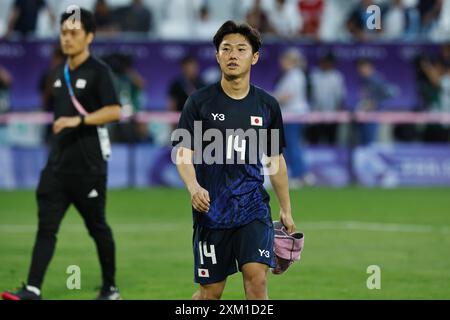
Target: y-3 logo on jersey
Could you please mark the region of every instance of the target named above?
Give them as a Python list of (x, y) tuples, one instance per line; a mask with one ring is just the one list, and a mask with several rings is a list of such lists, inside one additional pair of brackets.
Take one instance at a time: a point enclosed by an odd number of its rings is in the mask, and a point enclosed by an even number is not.
[(211, 113), (211, 114), (213, 118), (213, 120), (215, 120), (224, 121), (225, 119), (225, 115), (223, 114), (215, 113)]
[(258, 249), (261, 257), (264, 256), (267, 258), (271, 257), (270, 256), (270, 252), (268, 250), (264, 250)]

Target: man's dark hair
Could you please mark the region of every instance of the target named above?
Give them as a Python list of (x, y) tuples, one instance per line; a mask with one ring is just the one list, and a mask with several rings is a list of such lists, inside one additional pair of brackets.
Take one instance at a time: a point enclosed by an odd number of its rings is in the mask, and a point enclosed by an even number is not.
[[(83, 8), (80, 8), (80, 16), (81, 24), (87, 35), (90, 32), (95, 34), (96, 28), (95, 19), (93, 14), (89, 11)], [(74, 17), (75, 12), (73, 11), (69, 13), (65, 12), (61, 15), (60, 24), (61, 26), (66, 20), (70, 19), (73, 19)]]
[(228, 20), (220, 27), (213, 38), (213, 42), (218, 52), (219, 47), (225, 36), (229, 34), (235, 34), (235, 33), (243, 35), (249, 42), (251, 44), (253, 53), (258, 52), (262, 44), (261, 35), (257, 30), (246, 23), (238, 24), (234, 21)]
[(369, 58), (363, 57), (357, 59), (357, 64), (358, 66), (365, 65), (373, 65), (373, 61)]
[(336, 58), (332, 51), (328, 51), (320, 57), (320, 61), (322, 62), (326, 62), (334, 64), (336, 62)]
[(183, 65), (185, 65), (191, 63), (197, 63), (197, 59), (192, 55), (188, 54), (189, 55), (185, 55), (180, 61), (180, 64)]

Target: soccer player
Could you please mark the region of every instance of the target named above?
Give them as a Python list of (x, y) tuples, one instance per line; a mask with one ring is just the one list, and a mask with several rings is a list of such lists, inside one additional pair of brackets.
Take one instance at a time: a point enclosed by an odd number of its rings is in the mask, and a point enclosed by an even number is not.
[(113, 84), (112, 73), (105, 63), (90, 55), (89, 46), (94, 39), (95, 23), (92, 13), (84, 9), (78, 8), (80, 15), (63, 13), (61, 17), (60, 45), (67, 58), (67, 62), (56, 68), (53, 81), (54, 111), (55, 120), (52, 127), (54, 135), (47, 163), (41, 174), (36, 194), (38, 207), (38, 229), (33, 251), (27, 282), (21, 289), (15, 292), (3, 292), (2, 298), (12, 300), (41, 300), (41, 288), (46, 271), (54, 252), (58, 228), (68, 208), (72, 203), (81, 215), (90, 235), (95, 241), (102, 272), (103, 283), (97, 299), (115, 300), (121, 298), (115, 283), (115, 245), (112, 232), (105, 219), (105, 210), (107, 179), (107, 160), (109, 152), (109, 141), (102, 125), (120, 119), (121, 109)]
[[(278, 132), (278, 139), (271, 139), (272, 135), (268, 132), (266, 146), (263, 150), (269, 160), (266, 167), (279, 168), (271, 172), (270, 179), (280, 205), (280, 219), (290, 234), (296, 230), (291, 211), (286, 164), (282, 154), (284, 144), (283, 124), (279, 105), (275, 98), (250, 83), (251, 66), (258, 62), (261, 40), (259, 32), (246, 24), (239, 25), (232, 21), (228, 21), (219, 28), (213, 40), (216, 50), (216, 59), (223, 73), (220, 82), (204, 87), (191, 95), (184, 106), (177, 131), (181, 136), (173, 135), (173, 142), (176, 152), (177, 169), (191, 196), (194, 226), (193, 242), (194, 262), (194, 279), (199, 285), (199, 289), (193, 294), (192, 299), (220, 299), (228, 276), (238, 271), (242, 272), (246, 299), (268, 299), (266, 282), (268, 269), (275, 266), (273, 247), (274, 233), (268, 194), (263, 187), (264, 177), (262, 171), (264, 158), (258, 154), (257, 161), (250, 161), (254, 155), (250, 143), (259, 145), (262, 140), (252, 141), (247, 137), (237, 133), (239, 129), (245, 131), (254, 130), (260, 134), (262, 129)], [(223, 151), (222, 161), (210, 162), (196, 160), (197, 151), (205, 155), (211, 146), (203, 141), (199, 144), (195, 142), (199, 137), (194, 135), (199, 124), (201, 124), (201, 135), (212, 129), (218, 130), (224, 137), (215, 139), (224, 141), (223, 150), (217, 148), (210, 154), (220, 159), (219, 153)], [(188, 132), (194, 139), (186, 139), (181, 135), (181, 131)], [(230, 129), (237, 134), (226, 135)]]

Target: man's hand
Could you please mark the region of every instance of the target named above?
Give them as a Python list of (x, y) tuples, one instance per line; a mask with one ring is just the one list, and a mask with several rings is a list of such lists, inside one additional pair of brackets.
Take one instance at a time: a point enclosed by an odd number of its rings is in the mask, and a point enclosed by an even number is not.
[(291, 234), (295, 232), (296, 231), (296, 227), (291, 214), (290, 212), (284, 212), (282, 209), (280, 212), (280, 220), (282, 224), (286, 227), (288, 233)]
[(61, 117), (56, 120), (53, 125), (53, 130), (54, 134), (58, 134), (60, 132), (65, 128), (73, 128), (79, 126), (81, 122), (81, 120), (80, 116), (75, 116), (71, 117)]
[(195, 210), (199, 212), (206, 213), (209, 211), (210, 201), (209, 192), (205, 189), (199, 186), (190, 191), (191, 195), (192, 206), (193, 206)]

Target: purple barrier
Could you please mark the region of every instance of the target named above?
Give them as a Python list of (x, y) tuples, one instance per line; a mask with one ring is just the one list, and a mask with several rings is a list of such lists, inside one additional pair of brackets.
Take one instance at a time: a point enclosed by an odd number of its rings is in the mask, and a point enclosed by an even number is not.
[(366, 148), (361, 147), (357, 148), (353, 156), (354, 171), (360, 184), (367, 186), (395, 187), (400, 186), (422, 186), (426, 185), (441, 186), (450, 186), (450, 150), (447, 145), (423, 146), (425, 145), (402, 145), (396, 144), (395, 146), (385, 145), (374, 145)]
[[(447, 145), (438, 145), (434, 146), (424, 145), (374, 145), (370, 147), (357, 147), (353, 154), (353, 171), (360, 185), (372, 187), (425, 186), (450, 186), (450, 151)], [(171, 161), (171, 148), (143, 144), (137, 145), (131, 150), (128, 145), (117, 145), (113, 145), (113, 152), (109, 167), (108, 183), (110, 187), (119, 188), (132, 186), (141, 187), (158, 186), (183, 187), (182, 182), (178, 175), (175, 165)], [(46, 151), (44, 147), (0, 147), (0, 189), (10, 189), (33, 188), (37, 186), (40, 170), (45, 165), (46, 157)], [(344, 148), (309, 147), (305, 149), (305, 161), (310, 170), (316, 177), (318, 185), (338, 187), (350, 185), (349, 160), (348, 150)]]
[[(414, 57), (420, 54), (436, 54), (440, 46), (433, 44), (339, 44), (265, 43), (261, 52), (260, 62), (253, 68), (252, 82), (269, 91), (273, 88), (274, 82), (279, 74), (278, 59), (282, 51), (289, 46), (295, 46), (301, 49), (307, 59), (309, 71), (317, 65), (318, 59), (327, 50), (332, 49), (337, 59), (337, 68), (343, 72), (346, 81), (347, 91), (346, 105), (351, 108), (355, 106), (359, 93), (359, 80), (356, 71), (356, 59), (363, 57), (371, 58), (377, 68), (387, 81), (397, 87), (398, 91), (397, 95), (385, 103), (381, 108), (392, 109), (410, 109), (415, 107), (419, 104), (418, 100), (413, 62)], [(126, 53), (133, 56), (135, 66), (147, 82), (145, 90), (145, 108), (150, 109), (164, 109), (167, 103), (166, 93), (171, 80), (178, 75), (179, 69), (178, 61), (186, 54), (196, 56), (199, 60), (203, 77), (210, 81), (216, 80), (219, 75), (214, 55), (216, 50), (211, 43), (195, 42), (107, 42), (97, 41), (92, 48), (93, 53), (99, 56), (116, 52)], [(10, 42), (0, 41), (0, 64), (8, 69), (14, 77), (14, 83), (12, 90), (11, 102), (14, 110), (30, 110), (39, 108), (40, 102), (38, 83), (41, 76), (47, 68), (55, 41), (31, 42)]]

